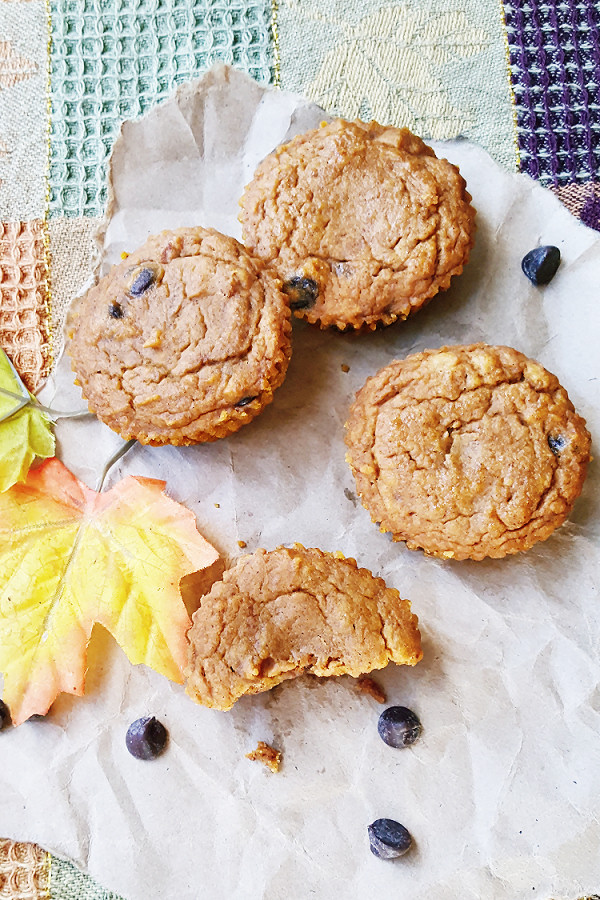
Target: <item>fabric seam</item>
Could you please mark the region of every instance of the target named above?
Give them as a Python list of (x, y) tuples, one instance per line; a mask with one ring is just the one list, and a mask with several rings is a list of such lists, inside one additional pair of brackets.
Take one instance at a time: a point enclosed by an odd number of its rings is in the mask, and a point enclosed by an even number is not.
[(45, 293), (44, 310), (46, 318), (46, 332), (48, 336), (49, 354), (48, 365), (50, 373), (54, 367), (54, 337), (52, 327), (51, 259), (49, 221), (51, 192), (50, 187), (51, 139), (52, 100), (51, 91), (52, 59), (52, 18), (50, 4), (50, 0), (44, 0), (46, 16), (47, 38), (46, 50), (47, 56), (46, 83), (46, 112), (47, 116), (46, 135), (45, 205), (42, 226), (44, 254), (45, 280)]
[(280, 55), (279, 32), (278, 20), (279, 6), (279, 0), (271, 0), (271, 25), (270, 29), (273, 45), (273, 83), (276, 88), (281, 88), (281, 60)]
[(43, 866), (46, 873), (46, 881), (43, 896), (45, 900), (51, 900), (51, 882), (52, 860), (52, 856), (50, 852), (46, 851), (46, 855), (45, 860)]
[(516, 166), (517, 171), (521, 171), (521, 158), (518, 134), (518, 123), (517, 106), (512, 77), (512, 72), (510, 56), (510, 48), (508, 38), (505, 9), (503, 0), (498, 0), (500, 12), (504, 49), (505, 60), (510, 96), (513, 126), (513, 143), (515, 152)]

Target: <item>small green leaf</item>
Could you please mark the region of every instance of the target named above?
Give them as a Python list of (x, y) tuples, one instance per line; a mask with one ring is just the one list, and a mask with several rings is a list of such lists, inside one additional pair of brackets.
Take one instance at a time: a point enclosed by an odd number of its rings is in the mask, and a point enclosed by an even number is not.
[(55, 450), (55, 443), (50, 420), (38, 407), (34, 397), (28, 392), (4, 351), (0, 349), (0, 492), (4, 492), (16, 483), (25, 481), (31, 464), (35, 457), (46, 458), (54, 456)]

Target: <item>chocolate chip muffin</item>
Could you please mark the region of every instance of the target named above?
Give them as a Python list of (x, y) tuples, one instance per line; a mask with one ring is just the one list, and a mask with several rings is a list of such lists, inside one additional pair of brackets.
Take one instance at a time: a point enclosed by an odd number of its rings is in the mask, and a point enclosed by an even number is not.
[(414, 666), (422, 657), (417, 618), (410, 612), (410, 603), (365, 569), (359, 569), (355, 560), (298, 545), (290, 549), (281, 547), (269, 552), (261, 549), (238, 560), (201, 600), (188, 635), (190, 644), (186, 691), (193, 699), (207, 706), (227, 711), (240, 696), (265, 691), (285, 680), (307, 673), (322, 676), (349, 674), (355, 676), (386, 666), (389, 661)]
[(531, 359), (508, 347), (474, 344), (426, 351), (389, 364), (371, 377), (357, 394), (347, 424), (348, 458), (362, 502), (380, 528), (413, 549), (422, 549), (435, 556), (455, 559), (499, 557), (527, 549), (547, 537), (566, 519), (582, 489), (590, 454), (590, 436), (557, 378)]
[(272, 399), (273, 391), (283, 382), (291, 353), (289, 304), (277, 276), (266, 271), (263, 261), (253, 258), (239, 242), (215, 231), (198, 227), (161, 232), (117, 265), (78, 302), (70, 318), (68, 350), (76, 376), (91, 411), (125, 439), (137, 438), (141, 443), (182, 445), (215, 440), (230, 434), (251, 421)]
[(276, 150), (260, 164), (240, 203), (244, 242), (252, 252), (267, 261), (281, 276), (295, 315), (324, 326), (371, 328), (405, 318), (449, 285), (452, 277), (462, 271), (473, 243), (475, 211), (460, 171), (406, 129), (340, 120), (301, 135)]

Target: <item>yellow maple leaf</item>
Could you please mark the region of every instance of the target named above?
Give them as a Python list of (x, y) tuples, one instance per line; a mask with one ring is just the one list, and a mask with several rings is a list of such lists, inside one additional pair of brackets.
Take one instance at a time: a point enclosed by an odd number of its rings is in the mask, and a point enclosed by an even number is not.
[(31, 464), (35, 457), (45, 458), (54, 456), (55, 444), (49, 418), (37, 405), (33, 396), (27, 390), (3, 350), (0, 349), (0, 492), (5, 491), (14, 484), (25, 480)]
[(87, 645), (95, 622), (102, 624), (115, 637), (132, 663), (144, 663), (180, 684), (187, 653), (186, 633), (191, 623), (179, 591), (180, 578), (214, 563), (219, 554), (197, 531), (193, 513), (163, 494), (164, 481), (129, 476), (105, 493), (96, 493), (81, 482), (55, 458), (30, 471), (27, 481), (0, 495), (0, 669), (4, 674), (4, 701), (8, 704), (14, 724), (19, 724), (34, 714), (45, 714), (60, 691), (82, 696), (84, 689)]

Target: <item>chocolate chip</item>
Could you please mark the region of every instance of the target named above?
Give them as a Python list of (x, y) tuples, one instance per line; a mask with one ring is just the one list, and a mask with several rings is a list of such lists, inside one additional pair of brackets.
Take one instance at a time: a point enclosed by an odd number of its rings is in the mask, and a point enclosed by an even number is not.
[(380, 859), (392, 859), (402, 856), (410, 849), (412, 842), (411, 836), (407, 829), (397, 821), (385, 818), (380, 818), (367, 827), (371, 852)]
[(388, 745), (394, 748), (404, 748), (414, 743), (419, 737), (422, 731), (421, 723), (414, 712), (404, 706), (391, 706), (382, 712), (378, 721), (378, 732), (383, 741)]
[(253, 396), (248, 396), (244, 397), (234, 405), (237, 407), (243, 407), (247, 405), (252, 402), (256, 398)]
[(149, 268), (144, 268), (136, 274), (129, 289), (129, 293), (136, 297), (140, 296), (143, 293), (156, 281), (156, 273)]
[(120, 319), (124, 317), (124, 312), (122, 306), (117, 302), (112, 302), (108, 308), (109, 316), (115, 319)]
[(4, 701), (0, 699), (0, 730), (1, 730), (10, 724), (11, 720), (10, 712), (8, 707)]
[(313, 279), (298, 276), (294, 276), (284, 283), (283, 288), (284, 293), (290, 298), (290, 308), (293, 310), (309, 308), (314, 305), (317, 299), (319, 290), (317, 282)]
[(560, 436), (556, 437), (549, 435), (547, 439), (549, 447), (554, 455), (559, 455), (560, 451), (566, 447), (566, 440), (564, 436)]
[(137, 720), (130, 725), (126, 735), (126, 746), (133, 757), (144, 760), (154, 759), (165, 750), (168, 740), (168, 732), (164, 725), (154, 717), (144, 717)]
[(560, 263), (561, 254), (557, 246), (547, 245), (535, 248), (527, 253), (522, 260), (521, 266), (524, 273), (535, 286), (544, 285), (549, 283), (554, 276)]

